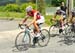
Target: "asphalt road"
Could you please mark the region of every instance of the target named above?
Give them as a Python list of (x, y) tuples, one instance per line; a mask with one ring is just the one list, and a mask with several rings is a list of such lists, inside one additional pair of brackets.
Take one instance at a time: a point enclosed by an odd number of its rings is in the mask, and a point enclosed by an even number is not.
[[(18, 29), (18, 24), (22, 21), (20, 20), (11, 20), (13, 21), (7, 20), (0, 20), (0, 31), (8, 31)], [(29, 19), (26, 23), (28, 24), (28, 23), (32, 21), (30, 20)], [(46, 24), (43, 26), (48, 26)]]
[[(69, 41), (64, 41), (62, 36), (62, 38), (59, 38), (59, 36), (53, 37), (50, 38), (50, 40), (49, 44), (45, 47), (39, 47), (38, 44), (36, 48), (29, 48), (28, 50), (24, 51), (19, 51), (14, 47), (14, 43), (16, 35), (21, 31), (21, 30), (17, 28), (18, 21), (10, 21), (4, 20), (0, 20), (0, 53), (75, 53), (75, 42), (71, 40)], [(74, 37), (74, 39), (75, 39), (75, 38)]]
[(18, 25), (19, 21), (15, 21), (5, 20), (0, 20), (0, 31), (6, 31), (18, 29)]

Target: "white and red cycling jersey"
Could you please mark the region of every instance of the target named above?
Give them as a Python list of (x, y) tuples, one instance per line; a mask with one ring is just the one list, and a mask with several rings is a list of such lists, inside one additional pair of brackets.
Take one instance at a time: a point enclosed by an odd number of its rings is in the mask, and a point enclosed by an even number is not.
[(32, 11), (27, 13), (28, 16), (34, 17), (34, 15), (37, 11), (38, 13), (36, 15), (36, 22), (39, 23), (44, 23), (45, 22), (44, 18), (45, 17), (41, 15), (38, 11), (34, 10), (32, 10)]
[[(26, 14), (29, 16), (34, 17), (34, 15), (37, 11), (36, 10), (32, 10), (32, 11)], [(36, 16), (37, 21), (39, 19), (41, 19), (41, 16), (39, 12), (38, 12)]]

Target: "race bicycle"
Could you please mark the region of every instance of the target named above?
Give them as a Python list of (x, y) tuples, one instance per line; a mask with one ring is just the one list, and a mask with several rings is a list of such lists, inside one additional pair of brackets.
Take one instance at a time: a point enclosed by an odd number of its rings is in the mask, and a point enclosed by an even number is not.
[[(63, 36), (64, 38), (64, 40), (69, 40), (73, 37), (75, 36), (75, 31), (74, 27), (75, 29), (74, 24), (72, 24), (68, 23), (67, 19), (66, 18), (66, 23), (64, 25), (64, 29), (62, 31), (60, 28), (61, 24), (60, 20), (55, 20), (55, 23), (50, 26), (49, 29), (49, 33), (51, 37), (52, 35), (52, 37), (56, 35)], [(50, 21), (52, 22), (54, 20), (51, 19)]]
[[(22, 31), (19, 33), (18, 34), (16, 37), (15, 41), (15, 45), (18, 50), (22, 51), (23, 50), (27, 50), (25, 49), (30, 47), (32, 42), (30, 41), (34, 38), (31, 37), (34, 36), (36, 31), (35, 32), (32, 28), (31, 30), (29, 27), (28, 28), (26, 24), (19, 24), (19, 26), (21, 29), (24, 29), (24, 31)], [(39, 46), (43, 47), (48, 45), (50, 38), (50, 36), (48, 30), (44, 29), (41, 29), (40, 25), (42, 24), (38, 24), (40, 31), (40, 36), (41, 36), (38, 40), (38, 42), (37, 42)], [(24, 27), (25, 28), (23, 28), (23, 27)]]

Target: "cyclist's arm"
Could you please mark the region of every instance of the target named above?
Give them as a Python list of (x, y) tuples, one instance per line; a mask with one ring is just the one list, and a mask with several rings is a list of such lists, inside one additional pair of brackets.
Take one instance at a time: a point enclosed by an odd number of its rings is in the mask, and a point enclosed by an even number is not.
[(55, 13), (54, 18), (56, 18), (57, 14), (56, 15)]
[(34, 14), (33, 21), (29, 24), (27, 25), (29, 26), (33, 24), (35, 21), (36, 23), (36, 16), (38, 12), (35, 12)]
[(53, 20), (56, 20), (57, 13), (56, 15), (56, 12), (53, 18)]
[(73, 23), (72, 22), (73, 18), (73, 13), (72, 10), (69, 18), (69, 22)]
[(63, 20), (63, 14), (60, 15), (60, 20)]
[(22, 21), (20, 24), (22, 24), (26, 22), (29, 17), (27, 14), (26, 16)]

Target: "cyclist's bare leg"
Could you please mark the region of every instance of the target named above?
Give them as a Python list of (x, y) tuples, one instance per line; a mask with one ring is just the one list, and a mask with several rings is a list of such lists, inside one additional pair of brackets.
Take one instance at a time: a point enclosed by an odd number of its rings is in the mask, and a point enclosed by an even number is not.
[(63, 32), (63, 28), (64, 22), (62, 16), (59, 20), (60, 22), (60, 26), (59, 33)]
[(61, 29), (63, 27), (64, 23), (63, 16), (61, 16), (60, 19), (61, 25)]
[(69, 22), (72, 23), (73, 23), (73, 21), (74, 15), (71, 14)]
[(72, 22), (75, 23), (75, 17), (73, 17)]
[(73, 17), (70, 18), (70, 23), (72, 23)]
[(33, 23), (34, 27), (34, 33), (37, 35), (33, 38), (33, 47), (35, 47), (35, 45), (38, 41), (38, 37), (36, 36), (39, 35), (35, 33), (39, 33), (40, 31), (38, 26), (36, 22)]
[(33, 24), (35, 28), (35, 29), (37, 32), (38, 34), (40, 32), (39, 28), (36, 22), (33, 23)]

